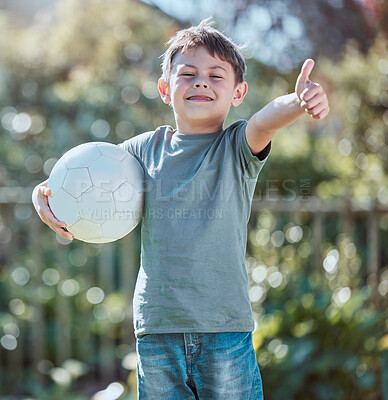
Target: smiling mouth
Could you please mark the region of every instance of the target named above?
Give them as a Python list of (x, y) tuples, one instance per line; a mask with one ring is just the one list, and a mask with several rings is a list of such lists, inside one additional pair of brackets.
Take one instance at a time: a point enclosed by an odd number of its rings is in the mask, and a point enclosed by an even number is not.
[(207, 96), (201, 96), (195, 95), (197, 96), (191, 96), (187, 98), (187, 100), (201, 102), (208, 102), (213, 101), (213, 99)]

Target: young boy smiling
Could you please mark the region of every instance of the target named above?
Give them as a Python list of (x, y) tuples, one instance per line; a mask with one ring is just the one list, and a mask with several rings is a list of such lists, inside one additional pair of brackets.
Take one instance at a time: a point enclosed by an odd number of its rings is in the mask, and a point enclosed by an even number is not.
[[(249, 298), (249, 284), (245, 265), (246, 233), (255, 183), (270, 151), (271, 140), (277, 130), (290, 124), (306, 113), (317, 119), (323, 119), (330, 112), (324, 88), (308, 79), (314, 64), (313, 60), (306, 60), (298, 77), (294, 93), (277, 98), (255, 114), (247, 121), (238, 121), (225, 129), (223, 125), (231, 106), (239, 107), (247, 93), (247, 84), (244, 80), (245, 63), (237, 46), (205, 20), (198, 25), (178, 32), (168, 43), (169, 47), (163, 57), (163, 74), (158, 84), (161, 99), (173, 109), (177, 128), (163, 126), (125, 141), (121, 146), (136, 157), (144, 168), (146, 183), (145, 210), (142, 222), (142, 238), (141, 263), (136, 285), (133, 304), (138, 357), (138, 390), (140, 400), (195, 400), (258, 400), (263, 398), (261, 379), (252, 343), (254, 324)], [(71, 239), (72, 235), (64, 229), (65, 225), (54, 217), (48, 206), (47, 197), (51, 194), (46, 181), (36, 187), (33, 194), (34, 205), (42, 220), (63, 237)]]

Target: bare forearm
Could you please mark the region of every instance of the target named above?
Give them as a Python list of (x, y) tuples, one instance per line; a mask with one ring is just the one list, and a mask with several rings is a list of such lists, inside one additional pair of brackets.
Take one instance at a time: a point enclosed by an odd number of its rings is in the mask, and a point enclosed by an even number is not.
[(257, 154), (263, 150), (272, 139), (278, 129), (288, 126), (294, 122), (306, 113), (315, 119), (322, 119), (326, 117), (330, 110), (326, 93), (320, 84), (310, 81), (309, 76), (314, 66), (314, 61), (308, 58), (303, 65), (297, 80), (294, 93), (278, 97), (255, 114), (251, 118), (248, 122), (246, 129), (246, 137), (248, 145), (253, 153)]
[(300, 106), (299, 100), (296, 94), (292, 92), (292, 94), (285, 95), (277, 98), (268, 104), (262, 109), (252, 116), (252, 121), (258, 132), (271, 132), (275, 133), (278, 129), (288, 126), (305, 114), (303, 110)]
[(246, 132), (246, 136), (247, 142), (252, 152), (256, 154), (263, 150), (272, 139), (278, 129), (288, 126), (304, 114), (304, 112), (300, 105), (297, 95), (294, 93), (279, 97), (268, 104), (262, 109), (252, 116), (247, 125)]

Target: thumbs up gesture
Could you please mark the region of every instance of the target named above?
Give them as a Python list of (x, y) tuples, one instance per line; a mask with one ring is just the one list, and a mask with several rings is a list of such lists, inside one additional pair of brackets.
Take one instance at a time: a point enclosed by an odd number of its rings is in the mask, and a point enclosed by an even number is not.
[(300, 102), (300, 107), (315, 119), (322, 119), (326, 117), (330, 110), (326, 93), (320, 84), (310, 81), (310, 75), (314, 66), (314, 61), (311, 59), (307, 59), (302, 66), (301, 71), (296, 81), (295, 92), (297, 95)]

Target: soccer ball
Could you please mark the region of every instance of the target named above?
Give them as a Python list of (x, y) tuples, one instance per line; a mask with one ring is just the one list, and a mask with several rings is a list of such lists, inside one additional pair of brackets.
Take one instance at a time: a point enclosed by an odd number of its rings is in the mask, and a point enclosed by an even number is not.
[(85, 242), (94, 243), (105, 243), (117, 240), (131, 232), (141, 220), (143, 207), (143, 190), (144, 172), (136, 158), (123, 149), (113, 144), (102, 142), (90, 142), (75, 147), (63, 155), (55, 165), (50, 174), (47, 187), (52, 191), (48, 199), (49, 205), (56, 218), (67, 224), (67, 230), (73, 234), (75, 238)]

